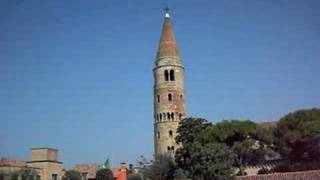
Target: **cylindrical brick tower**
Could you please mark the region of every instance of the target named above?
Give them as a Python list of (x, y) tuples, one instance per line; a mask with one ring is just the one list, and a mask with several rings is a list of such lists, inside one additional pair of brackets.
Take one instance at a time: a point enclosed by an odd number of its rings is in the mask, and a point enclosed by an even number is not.
[(178, 50), (176, 41), (174, 36), (172, 24), (168, 10), (165, 14), (164, 22), (155, 64), (155, 68), (153, 69), (154, 75), (154, 132), (155, 154), (157, 156), (168, 153), (173, 155), (178, 146), (175, 141), (176, 131), (180, 120), (185, 116), (186, 110), (184, 88), (184, 68)]

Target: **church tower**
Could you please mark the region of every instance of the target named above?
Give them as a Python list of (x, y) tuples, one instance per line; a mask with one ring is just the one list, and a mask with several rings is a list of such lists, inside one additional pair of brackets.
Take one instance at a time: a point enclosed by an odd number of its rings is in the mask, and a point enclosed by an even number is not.
[(154, 132), (155, 154), (156, 156), (166, 154), (166, 153), (173, 154), (178, 146), (175, 141), (176, 132), (180, 120), (185, 117), (186, 110), (184, 86), (184, 68), (179, 53), (173, 31), (173, 28), (170, 15), (167, 8), (165, 15), (162, 32), (161, 36), (154, 69), (153, 68), (154, 76)]

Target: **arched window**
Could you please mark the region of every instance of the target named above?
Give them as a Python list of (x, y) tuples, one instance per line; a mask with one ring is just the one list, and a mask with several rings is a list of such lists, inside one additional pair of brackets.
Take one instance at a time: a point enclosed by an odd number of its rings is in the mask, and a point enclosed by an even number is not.
[(167, 114), (168, 120), (170, 120), (170, 113), (168, 111)]
[(180, 112), (179, 114), (179, 120), (183, 119), (182, 118), (182, 114)]
[(164, 71), (165, 81), (168, 81), (169, 79), (169, 74), (168, 70), (166, 70)]
[(172, 111), (171, 115), (171, 119), (174, 120), (174, 113)]
[(168, 146), (167, 149), (169, 152), (171, 150), (170, 146)]
[(174, 70), (170, 70), (170, 81), (175, 81), (175, 75)]
[(167, 116), (166, 118), (166, 113), (163, 113), (163, 120), (166, 120)]
[(172, 130), (169, 130), (169, 136), (172, 137), (173, 135), (173, 134)]
[(157, 136), (159, 140), (160, 138), (160, 132), (157, 132)]
[(171, 150), (174, 151), (174, 146), (171, 146)]
[(159, 114), (160, 120), (161, 122), (162, 119), (162, 114), (161, 113)]
[(172, 101), (172, 94), (170, 92), (168, 95), (168, 101)]
[(157, 102), (160, 103), (160, 95), (157, 95)]

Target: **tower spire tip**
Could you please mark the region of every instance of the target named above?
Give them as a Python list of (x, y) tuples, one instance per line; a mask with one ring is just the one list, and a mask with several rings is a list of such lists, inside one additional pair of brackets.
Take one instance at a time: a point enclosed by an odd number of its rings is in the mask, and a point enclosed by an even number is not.
[(169, 10), (170, 12), (170, 10), (168, 6), (164, 9), (165, 13), (165, 18), (170, 18)]

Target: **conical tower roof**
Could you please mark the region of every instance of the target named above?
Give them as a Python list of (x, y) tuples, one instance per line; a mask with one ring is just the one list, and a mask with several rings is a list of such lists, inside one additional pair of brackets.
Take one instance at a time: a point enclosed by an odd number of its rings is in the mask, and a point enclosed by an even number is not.
[(161, 60), (166, 57), (172, 57), (169, 59), (174, 59), (174, 61), (180, 61), (180, 57), (178, 49), (176, 40), (174, 35), (172, 21), (171, 23), (171, 18), (168, 12), (166, 12), (165, 15), (162, 31), (160, 41), (156, 59), (157, 61), (157, 62)]

